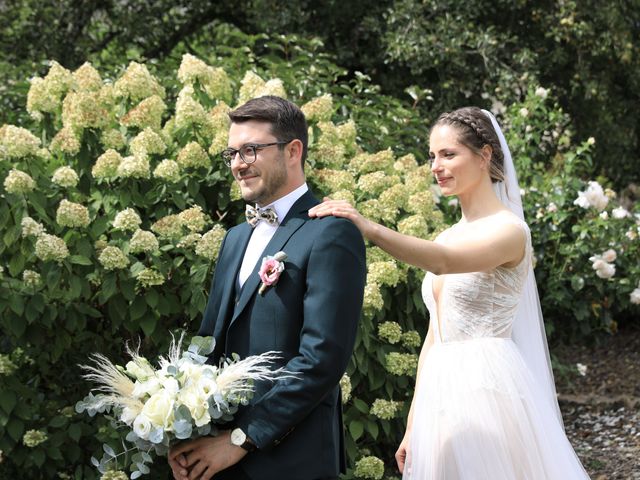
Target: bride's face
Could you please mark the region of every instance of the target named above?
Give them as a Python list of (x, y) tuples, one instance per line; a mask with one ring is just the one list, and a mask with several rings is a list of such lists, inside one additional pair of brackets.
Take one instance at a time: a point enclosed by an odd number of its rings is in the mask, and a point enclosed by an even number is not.
[(447, 125), (441, 125), (433, 128), (430, 138), (430, 149), (429, 156), (431, 163), (431, 169), (443, 195), (448, 196), (461, 194), (472, 189), (482, 181), (482, 176), (487, 174), (483, 167), (484, 161), (483, 157), (458, 141), (458, 130), (454, 127)]

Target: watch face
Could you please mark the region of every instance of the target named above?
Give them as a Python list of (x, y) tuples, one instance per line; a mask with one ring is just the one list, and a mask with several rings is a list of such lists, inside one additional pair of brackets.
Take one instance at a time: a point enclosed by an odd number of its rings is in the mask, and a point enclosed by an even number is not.
[(246, 440), (246, 434), (239, 428), (235, 428), (237, 429), (232, 430), (230, 439), (232, 444), (236, 445), (237, 446), (241, 446)]

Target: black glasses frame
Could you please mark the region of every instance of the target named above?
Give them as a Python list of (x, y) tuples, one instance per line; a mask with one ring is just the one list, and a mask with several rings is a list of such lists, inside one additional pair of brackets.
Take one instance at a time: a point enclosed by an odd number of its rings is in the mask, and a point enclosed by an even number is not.
[(236, 149), (229, 147), (222, 151), (220, 155), (224, 163), (229, 167), (230, 167), (233, 160), (238, 153), (241, 159), (245, 164), (249, 165), (253, 163), (257, 160), (257, 151), (270, 146), (279, 145), (285, 145), (291, 142), (291, 141), (279, 141), (268, 143), (248, 143), (241, 146), (240, 149)]

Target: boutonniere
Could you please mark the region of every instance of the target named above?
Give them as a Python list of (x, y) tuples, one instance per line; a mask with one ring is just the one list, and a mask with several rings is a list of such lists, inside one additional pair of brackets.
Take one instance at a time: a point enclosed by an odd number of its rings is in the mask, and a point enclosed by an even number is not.
[(262, 263), (259, 271), (259, 275), (262, 281), (258, 294), (262, 295), (268, 287), (275, 285), (278, 281), (282, 272), (285, 270), (284, 262), (287, 258), (287, 253), (281, 251), (272, 256), (267, 256), (262, 259)]

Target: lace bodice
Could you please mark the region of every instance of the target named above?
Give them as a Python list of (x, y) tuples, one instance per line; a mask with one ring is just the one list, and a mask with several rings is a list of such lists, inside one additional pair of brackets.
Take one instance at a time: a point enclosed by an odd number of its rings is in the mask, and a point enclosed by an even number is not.
[[(422, 285), (422, 295), (434, 325), (436, 342), (446, 342), (466, 340), (481, 337), (510, 337), (513, 321), (528, 272), (532, 253), (530, 232), (526, 223), (511, 215), (501, 215), (491, 222), (509, 222), (519, 225), (523, 230), (526, 238), (525, 253), (519, 264), (514, 267), (499, 267), (486, 271), (444, 275), (437, 277), (430, 272), (426, 275)], [(444, 243), (460, 226), (455, 225), (438, 236), (436, 242)], [(443, 278), (438, 297), (438, 303), (434, 298), (434, 278)]]

